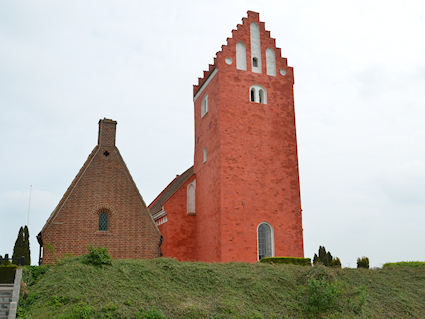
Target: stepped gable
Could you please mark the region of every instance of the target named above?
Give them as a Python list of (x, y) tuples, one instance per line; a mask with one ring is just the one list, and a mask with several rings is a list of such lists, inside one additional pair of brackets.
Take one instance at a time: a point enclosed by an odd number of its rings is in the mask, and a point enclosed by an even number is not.
[(158, 252), (161, 234), (156, 226), (118, 149), (115, 145), (116, 127), (117, 122), (109, 119), (99, 120), (99, 132), (98, 143), (93, 150), (52, 213), (37, 238), (42, 248), (43, 256), (43, 264), (55, 262), (55, 259), (66, 254), (81, 255), (87, 252), (87, 245), (106, 247), (113, 258), (123, 259), (154, 258), (158, 256)]
[(180, 189), (180, 188), (190, 177), (194, 175), (194, 166), (192, 166), (182, 174), (177, 176), (176, 177), (154, 200), (149, 206), (150, 211), (152, 215), (153, 215), (161, 210), (162, 206), (176, 191)]
[[(195, 96), (199, 90), (214, 70), (228, 67), (234, 67), (236, 63), (236, 43), (241, 41), (245, 44), (246, 48), (247, 61), (250, 61), (251, 57), (251, 50), (249, 50), (251, 44), (250, 33), (250, 24), (255, 21), (258, 25), (261, 33), (267, 35), (261, 37), (261, 45), (272, 48), (275, 52), (276, 64), (280, 69), (284, 69), (289, 76), (293, 79), (293, 68), (288, 66), (287, 62), (287, 58), (283, 58), (281, 55), (281, 48), (276, 48), (276, 40), (270, 36), (270, 31), (265, 29), (265, 23), (259, 20), (259, 13), (252, 11), (247, 11), (247, 17), (242, 19), (242, 24), (238, 24), (236, 29), (232, 30), (232, 37), (227, 39), (227, 44), (222, 46), (221, 51), (217, 52), (213, 64), (209, 64), (208, 70), (203, 72), (203, 77), (198, 78), (198, 84), (193, 86), (193, 95)], [(231, 65), (229, 65), (224, 61), (229, 56), (233, 61)], [(266, 63), (262, 63), (263, 73), (266, 74)], [(245, 71), (239, 70), (241, 72)]]

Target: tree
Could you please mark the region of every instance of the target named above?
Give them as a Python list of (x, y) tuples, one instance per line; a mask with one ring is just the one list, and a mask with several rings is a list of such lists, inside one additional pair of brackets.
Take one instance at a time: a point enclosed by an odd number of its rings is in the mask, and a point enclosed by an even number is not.
[(313, 264), (321, 263), (322, 264), (326, 266), (328, 266), (341, 267), (341, 263), (339, 258), (337, 257), (333, 257), (330, 252), (326, 252), (326, 250), (324, 246), (319, 246), (319, 252), (318, 250), (319, 255), (315, 254), (313, 260)]
[(357, 261), (357, 268), (365, 268), (369, 269), (369, 261), (368, 257), (364, 257), (364, 255), (362, 258), (358, 258)]
[(31, 263), (30, 257), (29, 236), (29, 231), (27, 226), (23, 227), (25, 228), (21, 227), (20, 228), (17, 239), (14, 246), (13, 254), (12, 259), (13, 257), (13, 263), (16, 264), (20, 264), (21, 260), (21, 257), (24, 256), (25, 258), (25, 265), (30, 265)]
[(8, 266), (10, 263), (11, 262), (7, 259), (9, 259), (9, 255), (7, 254), (6, 253), (4, 259), (3, 264), (4, 266)]
[(24, 227), (20, 227), (17, 239), (16, 239), (13, 251), (13, 255), (12, 256), (13, 260), (12, 263), (17, 264), (19, 264), (20, 260), (23, 255), (24, 234), (23, 228)]
[(24, 252), (22, 256), (26, 257), (25, 258), (25, 265), (31, 265), (30, 245), (29, 236), (29, 231), (27, 226), (25, 226), (24, 229)]

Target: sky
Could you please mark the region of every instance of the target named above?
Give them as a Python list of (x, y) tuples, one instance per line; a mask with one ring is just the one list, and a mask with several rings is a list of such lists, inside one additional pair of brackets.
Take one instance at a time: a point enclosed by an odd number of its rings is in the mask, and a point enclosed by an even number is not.
[(256, 11), (294, 70), (295, 78), (294, 88), (305, 256), (311, 259), (321, 245), (341, 260), (343, 267), (356, 267), (357, 257), (368, 256), (372, 267), (380, 267), (387, 262), (425, 260), (425, 4), (424, 0), (386, 1), (305, 1), (271, 0), (263, 1), (201, 0), (161, 1), (40, 1), (0, 1), (0, 109), (3, 119), (0, 124), (0, 254), (12, 254), (19, 227), (29, 223), (32, 264), (37, 264), (39, 247), (35, 238), (97, 142), (98, 120), (105, 117), (117, 120), (117, 145), (145, 202), (149, 204), (176, 175), (182, 173), (193, 164), (194, 141), (193, 86), (201, 76), (248, 10)]

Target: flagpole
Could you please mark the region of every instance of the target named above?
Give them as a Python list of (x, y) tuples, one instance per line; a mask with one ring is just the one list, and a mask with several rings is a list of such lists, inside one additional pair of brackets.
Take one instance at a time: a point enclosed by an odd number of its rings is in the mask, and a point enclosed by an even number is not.
[(29, 203), (28, 212), (27, 227), (29, 227), (29, 223), (30, 209), (31, 199), (32, 185), (30, 185), (30, 190)]

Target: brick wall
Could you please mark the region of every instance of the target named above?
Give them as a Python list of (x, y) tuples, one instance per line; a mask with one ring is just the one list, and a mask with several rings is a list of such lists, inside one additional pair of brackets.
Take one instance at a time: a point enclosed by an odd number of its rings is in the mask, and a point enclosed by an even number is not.
[[(104, 119), (99, 122), (99, 144), (94, 149), (42, 230), (43, 250), (43, 264), (54, 262), (52, 251), (48, 247), (54, 247), (57, 259), (68, 253), (78, 256), (87, 253), (86, 245), (107, 247), (113, 258), (120, 259), (153, 258), (158, 257), (158, 246), (160, 242), (160, 233), (153, 220), (115, 144), (115, 135), (116, 121)], [(108, 215), (108, 231), (98, 231), (99, 212), (106, 210)]]

